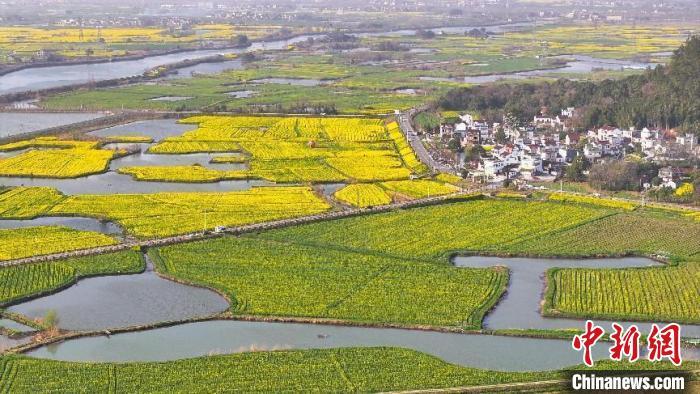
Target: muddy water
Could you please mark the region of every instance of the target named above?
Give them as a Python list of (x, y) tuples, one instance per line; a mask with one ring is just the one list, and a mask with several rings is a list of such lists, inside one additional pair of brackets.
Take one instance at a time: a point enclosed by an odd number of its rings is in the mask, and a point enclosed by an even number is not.
[[(499, 265), (508, 267), (510, 271), (510, 279), (507, 292), (497, 305), (486, 317), (484, 321), (484, 327), (491, 329), (559, 329), (574, 328), (581, 329), (583, 325), (582, 319), (547, 318), (540, 315), (540, 303), (543, 297), (545, 274), (548, 269), (556, 267), (565, 268), (617, 268), (661, 266), (661, 264), (646, 258), (573, 259), (513, 258), (471, 256), (467, 257), (456, 257), (452, 260), (457, 267), (490, 267)], [(683, 325), (682, 332), (683, 337), (700, 337), (700, 325)], [(632, 324), (637, 324), (641, 331), (647, 332), (651, 323), (639, 322), (626, 322), (621, 325), (628, 326)], [(594, 319), (596, 323), (603, 326), (607, 330), (611, 329), (610, 322), (599, 319)]]
[(19, 339), (15, 339), (9, 338), (3, 335), (0, 335), (0, 354), (6, 350), (15, 347), (31, 342), (31, 337), (24, 337)]
[(0, 327), (2, 327), (19, 332), (32, 332), (36, 330), (33, 328), (17, 322), (13, 320), (4, 318), (0, 318)]
[(248, 190), (254, 186), (269, 184), (262, 181), (224, 181), (216, 183), (183, 183), (161, 182), (146, 182), (134, 180), (131, 176), (119, 174), (115, 172), (109, 172), (104, 174), (94, 175), (82, 178), (74, 179), (10, 178), (0, 178), (0, 185), (9, 186), (45, 186), (55, 188), (67, 195), (84, 194), (144, 194), (162, 192), (220, 192)]
[(21, 314), (31, 318), (44, 317), (49, 310), (55, 311), (58, 318), (58, 327), (65, 329), (87, 331), (150, 324), (166, 321), (177, 321), (216, 314), (228, 310), (229, 304), (225, 298), (210, 290), (181, 284), (161, 278), (153, 272), (150, 262), (145, 273), (133, 275), (111, 276), (83, 279), (73, 286), (63, 291), (10, 307), (8, 311)]

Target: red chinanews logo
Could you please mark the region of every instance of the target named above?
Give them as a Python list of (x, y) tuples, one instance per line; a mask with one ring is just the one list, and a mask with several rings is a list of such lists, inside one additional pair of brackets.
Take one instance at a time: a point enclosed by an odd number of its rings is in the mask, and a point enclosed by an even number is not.
[[(681, 365), (682, 361), (680, 349), (680, 326), (674, 322), (661, 328), (656, 324), (652, 324), (647, 340), (647, 360), (652, 361), (661, 361), (667, 359), (677, 366)], [(610, 337), (614, 344), (609, 348), (609, 356), (611, 360), (620, 361), (625, 357), (630, 362), (636, 362), (640, 356), (640, 341), (641, 334), (637, 326), (632, 324), (626, 331), (619, 323), (612, 323), (613, 332)], [(583, 362), (589, 367), (593, 367), (592, 349), (605, 333), (603, 328), (594, 324), (591, 320), (587, 320), (584, 333), (574, 336), (572, 343), (573, 350), (583, 351)]]

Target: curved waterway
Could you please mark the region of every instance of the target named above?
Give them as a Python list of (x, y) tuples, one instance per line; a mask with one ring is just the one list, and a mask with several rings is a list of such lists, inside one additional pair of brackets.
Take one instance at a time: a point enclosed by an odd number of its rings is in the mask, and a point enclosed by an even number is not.
[(193, 318), (209, 316), (226, 311), (230, 305), (224, 297), (211, 290), (182, 284), (161, 278), (153, 271), (151, 262), (147, 259), (147, 270), (142, 274), (88, 278), (81, 280), (66, 290), (47, 296), (9, 307), (8, 311), (21, 314), (30, 318), (41, 318), (50, 310), (56, 311), (59, 328), (72, 330), (87, 331), (151, 324), (167, 321), (180, 321)]
[[(323, 37), (323, 35), (304, 35), (284, 40), (273, 40), (256, 42), (246, 48), (193, 50), (163, 55), (148, 56), (141, 59), (108, 61), (101, 63), (39, 67), (20, 70), (0, 76), (0, 94), (37, 90), (79, 84), (87, 82), (129, 77), (139, 75), (155, 67), (179, 62), (188, 59), (193, 60), (216, 55), (237, 54), (261, 50), (282, 50), (295, 43), (304, 41), (311, 37)], [(197, 65), (182, 69), (181, 75), (188, 75), (194, 72), (207, 73), (238, 67), (238, 63), (227, 63), (213, 66), (203, 66)], [(415, 34), (416, 30), (409, 29), (393, 31), (365, 33), (355, 34), (360, 37), (365, 37), (389, 35), (410, 35)], [(489, 31), (498, 32), (534, 25), (530, 23), (514, 23), (487, 27)], [(460, 34), (476, 26), (466, 26), (464, 27), (447, 27), (430, 29), (437, 32), (456, 33)], [(177, 75), (172, 75), (168, 78), (177, 78)]]
[[(237, 54), (260, 50), (281, 50), (294, 43), (306, 40), (310, 36), (300, 36), (286, 40), (277, 40), (262, 42), (257, 42), (246, 48), (195, 50), (163, 55), (148, 56), (144, 58), (135, 60), (118, 60), (111, 62), (29, 68), (6, 74), (0, 77), (0, 94), (37, 90), (105, 80), (129, 77), (139, 75), (157, 66), (176, 63), (188, 59), (194, 60), (216, 55)], [(198, 69), (190, 67), (190, 71)]]
[[(40, 348), (29, 352), (31, 356), (63, 360), (86, 361), (158, 361), (179, 359), (213, 354), (242, 352), (258, 349), (301, 349), (370, 346), (391, 346), (408, 348), (434, 355), (446, 361), (463, 365), (489, 369), (513, 371), (554, 369), (581, 363), (580, 355), (571, 350), (570, 341), (444, 333), (411, 330), (314, 325), (310, 324), (227, 321), (206, 321), (152, 330), (114, 335), (110, 337), (96, 337), (82, 338)], [(606, 353), (596, 348), (596, 358), (606, 357)]]
[[(543, 339), (447, 333), (399, 329), (329, 326), (309, 324), (230, 321), (205, 321), (145, 331), (118, 334), (107, 337), (86, 337), (43, 347), (26, 353), (35, 357), (75, 361), (164, 361), (215, 354), (224, 354), (258, 350), (334, 348), (341, 347), (387, 346), (408, 348), (436, 356), (450, 363), (486, 369), (508, 371), (524, 371), (557, 369), (581, 363), (581, 354), (572, 350), (570, 340)], [(607, 358), (607, 346), (601, 345), (593, 348), (594, 359)], [(686, 359), (697, 358), (695, 350), (685, 349), (683, 354)]]
[[(571, 328), (582, 329), (583, 325), (582, 319), (556, 318), (545, 317), (540, 314), (540, 304), (543, 298), (546, 271), (554, 267), (565, 268), (621, 268), (662, 266), (662, 264), (650, 259), (633, 257), (627, 258), (575, 259), (517, 258), (509, 258), (474, 256), (458, 256), (453, 259), (455, 266), (464, 267), (480, 268), (498, 266), (505, 266), (509, 268), (510, 274), (509, 284), (507, 292), (492, 311), (485, 317), (483, 325), (489, 329), (564, 329)], [(700, 337), (700, 325), (682, 325), (682, 336), (695, 338)], [(635, 323), (641, 331), (648, 332), (651, 324), (647, 322), (618, 322), (625, 327)], [(611, 322), (599, 319), (593, 319), (597, 324), (603, 326), (607, 330), (611, 329)]]
[[(493, 370), (516, 371), (557, 369), (581, 363), (581, 354), (572, 350), (570, 340), (525, 338), (471, 334), (446, 333), (414, 330), (324, 325), (317, 324), (231, 321), (205, 321), (156, 329), (105, 336), (80, 338), (38, 348), (28, 353), (36, 357), (77, 361), (165, 361), (214, 354), (234, 353), (254, 350), (299, 349), (369, 346), (391, 346), (408, 348), (427, 353), (456, 364)], [(543, 285), (542, 274), (551, 267), (580, 267), (603, 268), (643, 267), (658, 264), (651, 260), (642, 258), (576, 260), (554, 260), (521, 258), (509, 259), (490, 257), (456, 257), (455, 264), (461, 267), (487, 267), (506, 264), (511, 270), (509, 293), (486, 318), (485, 325), (490, 328), (582, 328), (582, 321), (573, 319), (552, 319), (540, 317), (538, 311)], [(699, 359), (699, 348), (683, 348), (683, 359)], [(607, 346), (601, 345), (593, 348), (595, 359), (607, 358)], [(699, 327), (685, 325), (683, 331), (685, 336)], [(607, 329), (606, 322), (595, 321)], [(640, 328), (644, 331), (647, 327), (643, 322)], [(125, 303), (132, 307), (139, 304)]]

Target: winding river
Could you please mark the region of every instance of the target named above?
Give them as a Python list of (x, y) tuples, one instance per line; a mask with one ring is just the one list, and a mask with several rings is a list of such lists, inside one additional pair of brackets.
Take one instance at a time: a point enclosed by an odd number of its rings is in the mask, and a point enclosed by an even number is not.
[[(176, 63), (188, 59), (193, 60), (215, 55), (230, 54), (238, 54), (260, 50), (282, 50), (292, 44), (304, 41), (311, 37), (324, 37), (323, 33), (318, 35), (304, 35), (284, 40), (259, 41), (246, 48), (210, 49), (190, 50), (171, 54), (147, 56), (141, 59), (107, 61), (100, 63), (41, 67), (23, 69), (0, 76), (0, 94), (4, 94), (59, 87), (90, 82), (129, 77), (139, 75), (157, 66)], [(183, 68), (178, 73), (169, 75), (166, 79), (174, 79), (187, 77), (195, 73), (214, 73), (241, 67), (240, 61), (234, 60), (218, 63), (206, 63)], [(396, 36), (414, 35), (417, 31), (413, 29), (363, 33), (354, 34), (359, 37)], [(522, 22), (485, 27), (490, 31), (494, 33), (516, 30), (524, 27), (531, 27), (535, 24), (528, 22)], [(464, 26), (460, 27), (441, 27), (429, 29), (436, 33), (461, 34), (478, 26)]]
[[(4, 94), (59, 87), (90, 82), (129, 77), (139, 75), (155, 67), (179, 62), (188, 59), (194, 60), (221, 54), (237, 54), (260, 50), (279, 50), (297, 42), (306, 40), (309, 36), (299, 36), (292, 39), (257, 42), (246, 48), (214, 49), (185, 51), (171, 54), (150, 56), (135, 60), (116, 60), (111, 62), (29, 68), (6, 74), (0, 77), (0, 94)], [(205, 69), (205, 67), (192, 67), (189, 71)]]
[[(214, 354), (257, 350), (326, 348), (364, 346), (393, 346), (409, 348), (436, 356), (446, 361), (466, 366), (505, 371), (522, 371), (555, 369), (581, 363), (581, 355), (572, 350), (569, 340), (508, 337), (479, 334), (465, 334), (399, 329), (359, 327), (296, 323), (252, 322), (224, 320), (213, 320), (178, 325), (162, 328), (104, 336), (80, 338), (46, 346), (30, 351), (29, 355), (44, 358), (79, 361), (163, 361)], [(650, 266), (656, 264), (652, 260), (639, 258), (578, 260), (508, 259), (485, 257), (456, 257), (455, 264), (461, 267), (487, 267), (504, 264), (510, 268), (512, 274), (507, 295), (485, 319), (486, 328), (582, 328), (582, 321), (571, 319), (551, 319), (540, 316), (538, 310), (543, 284), (541, 276), (550, 267), (581, 267), (614, 268)], [(111, 324), (113, 310), (102, 315), (100, 324), (95, 325), (84, 310), (110, 309), (112, 305), (107, 298), (94, 297), (100, 286), (81, 290), (79, 285), (71, 295), (68, 291), (15, 306), (11, 311), (23, 313), (40, 308), (43, 313), (49, 306), (57, 310), (60, 320), (67, 309), (61, 310), (62, 305), (81, 305), (81, 311), (64, 323), (76, 329), (105, 328)], [(141, 315), (139, 303), (134, 304), (128, 297), (119, 301), (122, 325), (144, 321), (129, 318)], [(700, 348), (683, 348), (684, 359), (700, 359)], [(599, 359), (607, 358), (607, 346), (601, 345), (594, 348), (594, 358)], [(685, 336), (698, 334), (698, 326), (687, 325), (682, 328)], [(151, 290), (152, 297), (164, 298), (157, 290)], [(595, 321), (608, 330), (606, 322)], [(75, 300), (90, 297), (90, 301)]]

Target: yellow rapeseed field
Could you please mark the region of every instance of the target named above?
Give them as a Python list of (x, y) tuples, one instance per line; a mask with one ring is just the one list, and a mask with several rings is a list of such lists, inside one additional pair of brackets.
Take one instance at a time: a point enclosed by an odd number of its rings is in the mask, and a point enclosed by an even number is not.
[(331, 208), (329, 204), (315, 194), (312, 189), (305, 187), (256, 187), (246, 191), (207, 193), (186, 192), (172, 193), (97, 195), (77, 195), (69, 196), (49, 210), (48, 214), (59, 215), (77, 215), (104, 218), (115, 221), (132, 234), (141, 237), (169, 236), (213, 228), (220, 225), (231, 226), (248, 224), (320, 213)]
[(180, 171), (139, 167), (121, 169), (122, 173), (133, 174), (138, 180), (162, 180), (167, 170), (167, 180), (191, 182), (214, 182), (225, 179), (262, 179), (277, 183), (322, 182), (374, 182), (409, 179), (412, 174), (425, 172), (426, 168), (418, 160), (395, 123), (385, 126), (379, 118), (225, 116), (195, 116), (180, 121), (189, 124), (197, 124), (197, 129), (185, 133), (181, 136), (168, 138), (148, 149), (153, 153), (242, 152), (250, 164), (248, 170), (232, 171), (198, 168), (184, 168)]

